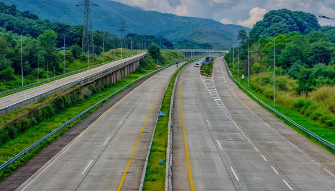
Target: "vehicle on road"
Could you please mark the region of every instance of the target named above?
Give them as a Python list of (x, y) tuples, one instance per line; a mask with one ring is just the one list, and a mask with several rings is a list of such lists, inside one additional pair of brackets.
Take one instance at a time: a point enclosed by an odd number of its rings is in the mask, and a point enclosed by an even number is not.
[(200, 67), (201, 61), (197, 62), (196, 61), (195, 67)]

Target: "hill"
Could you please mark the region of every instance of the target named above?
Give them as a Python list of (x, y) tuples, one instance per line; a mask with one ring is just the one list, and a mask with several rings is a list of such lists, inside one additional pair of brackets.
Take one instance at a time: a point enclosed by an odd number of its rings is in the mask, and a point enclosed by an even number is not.
[[(100, 5), (97, 7), (92, 7), (92, 13), (93, 27), (95, 30), (106, 31), (117, 34), (118, 24), (121, 19), (125, 20), (127, 24), (127, 32), (145, 35), (164, 36), (175, 44), (179, 41), (188, 41), (202, 44), (207, 43), (211, 44), (215, 48), (221, 48), (229, 46), (236, 41), (236, 37), (239, 30), (244, 29), (248, 31), (251, 29), (236, 25), (225, 25), (217, 21), (206, 19), (179, 16), (151, 11), (146, 11), (140, 8), (130, 6), (120, 3), (108, 0), (102, 0), (94, 2)], [(0, 0), (9, 5), (13, 4), (19, 9), (23, 11), (29, 11), (37, 15), (42, 19), (47, 19), (53, 22), (57, 22), (75, 25), (82, 24), (83, 20), (83, 7), (77, 7), (75, 6), (83, 1), (79, 0), (31, 0), (27, 1), (19, 0)]]
[(279, 34), (287, 34), (291, 32), (299, 32), (304, 35), (308, 34), (313, 31), (318, 31), (321, 27), (315, 15), (309, 13), (298, 11), (293, 11), (286, 9), (281, 9), (279, 10), (273, 10), (265, 14), (263, 20), (257, 22), (254, 26), (250, 33), (251, 38), (254, 42), (259, 39), (260, 35), (271, 36), (275, 36)]

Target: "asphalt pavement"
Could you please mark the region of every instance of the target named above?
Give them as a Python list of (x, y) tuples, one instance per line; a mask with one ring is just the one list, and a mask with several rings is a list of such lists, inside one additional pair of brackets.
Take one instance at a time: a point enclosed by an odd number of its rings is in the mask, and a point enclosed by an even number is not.
[(173, 190), (219, 190), (272, 191), (295, 190), (313, 191), (318, 190), (326, 191), (335, 189), (335, 156), (325, 150), (296, 132), (245, 95), (232, 81), (228, 76), (222, 58), (217, 58), (214, 65), (213, 77), (200, 76), (198, 67), (191, 65), (184, 70), (178, 84), (178, 92), (175, 96), (176, 106), (174, 111), (173, 134)]
[(105, 113), (86, 130), (54, 157), (42, 168), (23, 184), (17, 190), (30, 190), (34, 191), (39, 190), (138, 190), (149, 146), (165, 87), (167, 86), (171, 76), (177, 68), (173, 66), (148, 79)]
[(0, 111), (7, 107), (10, 107), (17, 104), (25, 102), (25, 101), (33, 98), (37, 98), (45, 93), (66, 85), (68, 84), (72, 84), (74, 82), (87, 76), (95, 74), (108, 68), (114, 67), (115, 66), (119, 64), (143, 55), (144, 54), (142, 54), (127, 58), (106, 64), (103, 65), (86, 71), (53, 81), (42, 85), (25, 90), (0, 98)]

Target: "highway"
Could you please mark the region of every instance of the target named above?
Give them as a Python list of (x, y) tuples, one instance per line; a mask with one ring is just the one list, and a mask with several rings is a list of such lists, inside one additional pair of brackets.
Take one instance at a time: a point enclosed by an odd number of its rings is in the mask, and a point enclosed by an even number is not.
[(282, 191), (291, 190), (314, 191), (318, 190), (327, 191), (335, 190), (335, 156), (318, 146), (290, 128), (243, 93), (232, 81), (228, 76), (222, 58), (217, 58), (214, 65), (213, 77), (200, 76), (199, 69), (192, 64), (185, 69), (179, 80), (175, 97), (176, 105), (174, 112), (173, 131), (173, 155), (172, 182), (173, 190), (190, 190), (253, 191)]
[(177, 67), (173, 66), (152, 77), (135, 89), (102, 115), (82, 133), (53, 158), (42, 168), (23, 184), (17, 190), (30, 190), (34, 191), (39, 190), (138, 190), (147, 153), (164, 91), (173, 73), (176, 71)]
[(42, 85), (22, 91), (16, 93), (5, 97), (0, 98), (0, 111), (4, 109), (21, 103), (27, 100), (29, 100), (33, 98), (37, 98), (47, 92), (51, 92), (51, 91), (61, 87), (69, 85), (69, 87), (68, 88), (72, 86), (76, 81), (84, 78), (88, 76), (93, 75), (100, 72), (125, 62), (142, 56), (146, 54), (147, 53), (143, 53), (138, 55), (120, 60), (107, 64), (76, 74), (67, 77), (48, 83)]

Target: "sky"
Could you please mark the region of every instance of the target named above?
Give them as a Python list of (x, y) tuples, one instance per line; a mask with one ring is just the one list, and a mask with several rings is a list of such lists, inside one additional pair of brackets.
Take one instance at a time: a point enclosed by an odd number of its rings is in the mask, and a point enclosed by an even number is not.
[[(300, 11), (309, 12), (317, 16), (324, 15), (335, 19), (335, 0), (114, 0), (128, 5), (141, 7), (146, 10), (148, 10), (175, 14), (181, 16), (186, 16), (204, 18), (213, 19), (221, 22), (225, 24), (235, 24), (252, 28), (257, 21), (262, 20), (264, 14), (271, 10), (275, 10), (285, 8), (296, 11)], [(319, 18), (320, 25), (331, 25), (335, 26), (335, 20), (328, 20)]]

